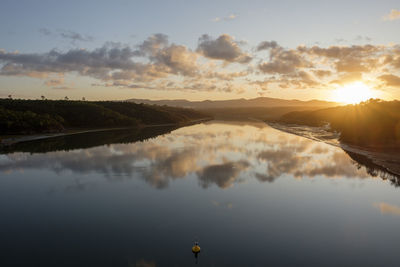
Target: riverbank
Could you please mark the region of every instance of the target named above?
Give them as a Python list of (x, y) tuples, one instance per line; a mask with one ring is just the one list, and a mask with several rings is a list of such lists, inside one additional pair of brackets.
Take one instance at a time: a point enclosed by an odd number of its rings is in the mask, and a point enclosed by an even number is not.
[(357, 157), (357, 162), (360, 157), (362, 157), (364, 161), (368, 161), (370, 165), (376, 165), (372, 167), (378, 168), (391, 174), (396, 176), (400, 176), (400, 148), (396, 146), (379, 146), (363, 147), (354, 145), (339, 141), (340, 133), (328, 131), (328, 127), (317, 127), (301, 125), (275, 123), (267, 122), (268, 125), (278, 130), (297, 135), (313, 140), (322, 142), (342, 148), (346, 152), (355, 160), (354, 157)]
[(183, 127), (211, 120), (213, 118), (205, 118), (203, 119), (193, 120), (183, 123), (177, 123), (155, 124), (141, 125), (137, 127), (127, 127), (107, 128), (85, 129), (67, 129), (66, 131), (58, 133), (49, 133), (26, 135), (12, 135), (0, 136), (0, 146), (6, 146), (11, 145), (22, 142), (32, 141), (45, 139), (63, 136), (81, 134), (93, 132), (113, 131), (118, 130), (130, 129), (141, 128), (160, 127), (177, 126)]

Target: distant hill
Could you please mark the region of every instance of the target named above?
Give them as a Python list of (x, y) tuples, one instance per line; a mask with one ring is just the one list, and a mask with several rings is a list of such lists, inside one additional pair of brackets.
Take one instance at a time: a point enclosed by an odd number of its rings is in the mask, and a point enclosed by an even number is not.
[(140, 103), (155, 105), (164, 105), (176, 107), (180, 107), (197, 109), (234, 108), (246, 108), (250, 107), (252, 108), (261, 107), (265, 108), (278, 107), (317, 107), (321, 108), (326, 107), (332, 107), (340, 105), (340, 103), (317, 100), (304, 101), (296, 100), (288, 100), (276, 98), (262, 97), (257, 98), (249, 99), (240, 98), (242, 99), (222, 100), (189, 101), (184, 99), (170, 100), (158, 100), (136, 99), (131, 99), (125, 100), (129, 102)]

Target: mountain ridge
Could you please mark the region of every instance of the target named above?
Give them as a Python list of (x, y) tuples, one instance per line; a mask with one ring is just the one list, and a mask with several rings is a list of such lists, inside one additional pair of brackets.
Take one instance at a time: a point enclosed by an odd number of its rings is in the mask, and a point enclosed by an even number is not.
[(191, 101), (184, 99), (170, 99), (160, 100), (138, 99), (127, 99), (126, 102), (133, 102), (138, 104), (163, 105), (179, 107), (199, 109), (214, 108), (234, 108), (257, 107), (289, 107), (298, 106), (321, 107), (332, 107), (341, 105), (340, 103), (327, 101), (319, 100), (314, 99), (305, 101), (294, 99), (289, 100), (285, 99), (265, 97), (258, 97), (256, 98), (246, 99), (242, 98), (238, 99), (220, 100), (213, 100)]

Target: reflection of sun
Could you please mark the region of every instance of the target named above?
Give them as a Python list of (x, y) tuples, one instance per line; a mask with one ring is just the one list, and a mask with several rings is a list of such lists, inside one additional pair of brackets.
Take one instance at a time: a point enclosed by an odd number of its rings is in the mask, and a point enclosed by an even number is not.
[(369, 87), (365, 84), (361, 82), (356, 82), (354, 83), (345, 85), (334, 90), (333, 95), (333, 100), (339, 102), (349, 104), (353, 104), (361, 102), (367, 100), (371, 98), (377, 97), (374, 91)]

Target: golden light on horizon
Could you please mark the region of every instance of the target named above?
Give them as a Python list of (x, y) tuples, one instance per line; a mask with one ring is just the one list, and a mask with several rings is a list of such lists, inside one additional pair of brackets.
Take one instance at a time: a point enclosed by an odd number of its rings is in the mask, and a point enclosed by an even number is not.
[(363, 82), (359, 81), (336, 88), (333, 92), (333, 101), (339, 102), (347, 104), (355, 104), (369, 99), (378, 97), (377, 93), (367, 85)]

